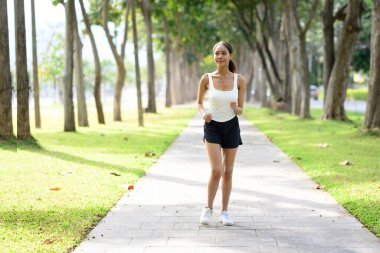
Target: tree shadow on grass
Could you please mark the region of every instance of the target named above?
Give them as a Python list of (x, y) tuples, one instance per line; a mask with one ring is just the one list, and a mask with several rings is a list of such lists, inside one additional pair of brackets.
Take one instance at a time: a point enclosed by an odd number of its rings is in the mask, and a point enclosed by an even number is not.
[(126, 173), (126, 172), (135, 174), (136, 175), (141, 176), (145, 174), (142, 169), (128, 168), (124, 166), (117, 165), (100, 161), (91, 160), (78, 156), (58, 151), (54, 151), (45, 149), (40, 144), (33, 145), (25, 144), (17, 147), (18, 149), (36, 153), (43, 155), (53, 157), (65, 161), (77, 163), (84, 164), (102, 169), (111, 170), (116, 170), (120, 172)]

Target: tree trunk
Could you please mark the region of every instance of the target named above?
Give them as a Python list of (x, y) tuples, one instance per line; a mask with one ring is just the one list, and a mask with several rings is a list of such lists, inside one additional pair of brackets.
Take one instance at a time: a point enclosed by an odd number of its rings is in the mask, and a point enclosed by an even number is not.
[(143, 9), (144, 19), (147, 29), (147, 52), (148, 74), (148, 103), (147, 112), (157, 113), (156, 107), (155, 94), (155, 71), (153, 55), (152, 40), (152, 31), (151, 8), (151, 0), (142, 0), (142, 5)]
[(373, 3), (372, 16), (371, 49), (370, 77), (369, 81), (368, 96), (366, 112), (365, 116), (364, 129), (369, 130), (380, 130), (380, 71), (379, 73), (380, 65), (380, 0), (374, 0)]
[(333, 68), (329, 79), (327, 92), (325, 91), (326, 100), (325, 101), (322, 119), (332, 119), (344, 121), (348, 119), (345, 112), (344, 104), (349, 77), (349, 68), (351, 61), (352, 52), (356, 41), (356, 39), (361, 27), (361, 18), (363, 7), (363, 0), (349, 0), (347, 15), (345, 19), (337, 53)]
[(167, 19), (165, 15), (163, 15), (164, 31), (165, 35), (164, 40), (165, 45), (166, 65), (166, 96), (165, 107), (171, 107), (172, 103), (171, 98), (171, 89), (170, 80), (171, 82), (170, 73), (170, 50), (171, 50), (169, 34), (169, 27)]
[(12, 85), (10, 67), (9, 42), (8, 18), (7, 11), (7, 0), (0, 0), (0, 55), (3, 57), (0, 57), (0, 139), (9, 139), (15, 136), (13, 134), (12, 113)]
[(35, 7), (34, 0), (31, 0), (31, 6), (32, 26), (32, 37), (33, 57), (33, 79), (34, 99), (35, 123), (35, 127), (37, 128), (41, 128), (41, 117), (40, 113), (39, 92), (39, 85), (38, 70), (37, 49), (36, 35), (35, 14)]
[(73, 36), (74, 30), (74, 0), (67, 0), (65, 4), (66, 18), (65, 44), (65, 64), (63, 77), (64, 89), (64, 131), (75, 131), (75, 121), (73, 99), (73, 40), (74, 34)]
[(26, 40), (25, 27), (24, 0), (16, 0), (15, 3), (16, 37), (16, 65), (17, 87), (17, 137), (20, 139), (26, 139), (31, 138), (29, 116), (29, 89), (30, 91), (27, 67)]
[(118, 72), (117, 77), (117, 81), (115, 86), (114, 101), (114, 121), (121, 121), (121, 103), (122, 89), (123, 89), (126, 72), (124, 62), (124, 57), (125, 47), (127, 39), (128, 29), (128, 15), (131, 5), (127, 3), (126, 13), (124, 37), (122, 44), (120, 56), (118, 53), (112, 37), (109, 31), (108, 26), (108, 6), (109, 0), (103, 0), (103, 27), (113, 55), (117, 65)]
[(138, 37), (136, 20), (135, 7), (135, 1), (137, 0), (132, 0), (132, 13), (133, 33), (134, 52), (135, 60), (135, 65), (136, 81), (137, 99), (138, 105), (137, 103), (138, 111), (138, 118), (139, 126), (144, 127), (142, 101), (141, 86), (140, 70), (139, 59)]
[(295, 115), (300, 115), (301, 111), (301, 104), (302, 92), (301, 94), (302, 86), (302, 73), (301, 75), (302, 67), (302, 62), (300, 54), (300, 39), (298, 35), (298, 30), (294, 12), (292, 4), (292, 0), (285, 0), (284, 3), (283, 10), (285, 13), (286, 35), (288, 43), (288, 47), (290, 66), (291, 93), (291, 113)]
[(306, 33), (301, 32), (299, 36), (299, 40), (300, 44), (299, 43), (300, 51), (300, 58), (302, 67), (301, 72), (302, 79), (301, 86), (302, 86), (301, 91), (301, 100), (300, 117), (303, 118), (310, 118), (310, 76), (308, 62), (308, 58), (306, 46)]
[[(334, 0), (325, 0), (325, 3), (322, 15), (323, 29), (324, 47), (323, 80), (323, 84), (325, 95), (328, 88), (328, 83), (334, 63), (334, 54), (335, 56), (334, 47), (334, 19), (333, 15), (334, 5)], [(324, 102), (326, 97), (324, 96)]]
[(87, 34), (88, 34), (90, 39), (94, 57), (95, 67), (95, 71), (94, 92), (94, 96), (96, 107), (98, 119), (98, 123), (103, 124), (105, 124), (105, 120), (104, 115), (103, 108), (101, 100), (101, 84), (102, 80), (101, 73), (101, 66), (98, 54), (98, 52), (95, 40), (92, 32), (90, 23), (86, 12), (84, 7), (83, 0), (79, 0), (80, 4), (83, 18), (86, 28)]
[(78, 24), (76, 15), (75, 4), (74, 5), (74, 14), (73, 18), (74, 26), (74, 64), (75, 76), (77, 96), (78, 118), (78, 126), (89, 127), (88, 118), (85, 92), (84, 81), (83, 70), (82, 49), (83, 45), (81, 41), (78, 29)]

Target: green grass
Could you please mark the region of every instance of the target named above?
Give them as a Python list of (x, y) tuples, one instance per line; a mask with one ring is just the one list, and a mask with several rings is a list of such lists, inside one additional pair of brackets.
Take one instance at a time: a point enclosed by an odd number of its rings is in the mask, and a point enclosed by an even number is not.
[[(352, 122), (320, 121), (321, 110), (312, 110), (313, 119), (303, 120), (285, 113), (275, 112), (265, 109), (246, 108), (245, 116), (266, 135), (272, 137), (272, 141), (283, 150), (318, 183), (325, 187), (327, 191), (351, 213), (357, 217), (360, 221), (380, 238), (380, 137), (364, 133), (360, 130), (365, 115), (357, 113), (347, 113)], [(351, 161), (354, 165), (346, 166), (338, 165), (345, 160)], [(317, 147), (321, 142), (330, 145), (326, 148)]]
[[(137, 128), (136, 112), (129, 110), (124, 122), (111, 122), (111, 111), (106, 111), (107, 125), (96, 124), (94, 109), (90, 109), (90, 128), (79, 127), (75, 133), (63, 133), (62, 110), (59, 106), (43, 109), (43, 130), (33, 129), (33, 135), (37, 141), (16, 144), (15, 141), (7, 142), (0, 142), (0, 157), (1, 161), (0, 176), (0, 252), (67, 252), (80, 242), (89, 231), (116, 203), (127, 190), (128, 185), (135, 183), (172, 142), (195, 113), (195, 109), (161, 109), (158, 114), (145, 114), (145, 128)], [(156, 156), (146, 157), (144, 152), (154, 152)], [(48, 238), (52, 243), (44, 243)], [(50, 190), (59, 187), (58, 191)]]

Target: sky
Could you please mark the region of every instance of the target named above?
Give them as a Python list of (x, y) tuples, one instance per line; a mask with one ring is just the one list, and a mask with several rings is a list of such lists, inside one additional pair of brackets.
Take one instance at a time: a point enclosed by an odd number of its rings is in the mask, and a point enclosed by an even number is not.
[[(35, 0), (36, 29), (37, 39), (37, 52), (38, 60), (40, 61), (49, 41), (55, 33), (65, 34), (65, 10), (63, 5), (54, 6), (51, 4), (51, 0)], [(100, 59), (109, 59), (113, 61), (113, 56), (105, 36), (104, 30), (102, 28), (93, 26), (92, 29), (94, 33)], [(15, 55), (15, 36), (14, 13), (14, 0), (7, 0), (10, 53), (11, 63), (14, 67)], [(30, 66), (32, 59), (32, 44), (31, 13), (30, 0), (24, 0), (26, 31), (27, 55), (27, 60)], [(82, 37), (83, 49), (83, 57), (93, 61), (93, 56), (91, 44), (88, 36), (79, 35)], [(131, 60), (133, 63), (133, 45), (128, 41), (126, 51), (126, 58)], [(79, 1), (75, 1), (77, 5), (76, 6), (78, 20), (82, 20), (82, 16), (80, 10)], [(141, 65), (146, 65), (146, 60), (144, 56), (144, 51), (141, 51), (139, 55)], [(80, 31), (83, 29), (84, 25), (81, 21), (80, 24)], [(119, 46), (122, 43), (118, 43)]]

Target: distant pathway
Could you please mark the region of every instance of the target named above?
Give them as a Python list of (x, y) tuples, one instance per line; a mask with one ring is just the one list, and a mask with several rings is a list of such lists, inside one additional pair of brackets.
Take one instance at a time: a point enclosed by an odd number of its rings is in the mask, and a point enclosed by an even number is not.
[(321, 190), (314, 190), (315, 183), (282, 152), (244, 118), (240, 118), (242, 136), (244, 144), (239, 148), (234, 175), (234, 182), (229, 211), (237, 224), (228, 228), (217, 223), (217, 216), (221, 206), (220, 190), (217, 196), (213, 222), (210, 226), (199, 225), (198, 221), (201, 209), (206, 202), (206, 188), (210, 170), (205, 150), (202, 141), (202, 120), (197, 115), (162, 157), (150, 169), (147, 176), (143, 177), (135, 186), (135, 190), (125, 195), (101, 222), (93, 230), (75, 251), (93, 253), (103, 252), (150, 253), (251, 253), (259, 252), (278, 253), (298, 252), (303, 253), (311, 252), (320, 253), (380, 253), (380, 240), (365, 228), (327, 193)]

